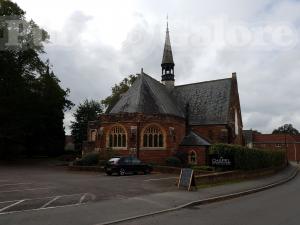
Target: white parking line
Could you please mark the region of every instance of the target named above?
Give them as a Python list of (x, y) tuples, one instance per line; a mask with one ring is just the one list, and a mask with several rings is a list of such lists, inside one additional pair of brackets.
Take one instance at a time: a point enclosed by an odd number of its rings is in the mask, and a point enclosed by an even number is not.
[[(5, 203), (14, 202), (19, 201), (21, 200), (7, 200), (9, 201), (4, 201), (0, 202), (0, 204)], [(24, 200), (26, 200), (25, 198)]]
[(87, 193), (86, 193), (82, 195), (78, 203), (79, 204), (81, 204), (83, 202), (85, 198)]
[(25, 201), (26, 200), (21, 200), (5, 207), (0, 209), (0, 212), (4, 212), (3, 211), (12, 207)]
[[(62, 205), (58, 206), (49, 206), (50, 204), (51, 203), (47, 202), (49, 207), (45, 207), (43, 206), (38, 208), (21, 210), (5, 212), (1, 212), (4, 210), (18, 204), (27, 200), (42, 199), (44, 198), (42, 198), (36, 198), (32, 199), (14, 200), (17, 201), (17, 202), (4, 208), (0, 210), (0, 215), (10, 214), (24, 212), (33, 211), (37, 211), (49, 209), (61, 208), (65, 207), (78, 206), (87, 204), (87, 202), (83, 202), (79, 203)], [(93, 194), (89, 193), (77, 193), (79, 194), (61, 195), (62, 196), (44, 197), (46, 198), (50, 198), (57, 197), (62, 198), (60, 197), (70, 196), (83, 195), (81, 194), (85, 195), (85, 199), (87, 196), (91, 196), (92, 201), (93, 200), (96, 198)], [(11, 201), (5, 201), (8, 202), (13, 202)], [(0, 202), (0, 203), (4, 203), (5, 202)], [(52, 202), (55, 200), (53, 199), (51, 200), (53, 200)], [(82, 199), (83, 196), (81, 196)], [(56, 200), (59, 198), (55, 199)]]
[(144, 180), (145, 182), (154, 181), (164, 180), (171, 179), (178, 179), (178, 177), (169, 177), (165, 178), (158, 178), (148, 179)]
[[(58, 197), (58, 196), (45, 196), (47, 197), (35, 198), (29, 199), (31, 198), (25, 199), (20, 199), (23, 200), (32, 200), (47, 199), (51, 199), (57, 197)], [(76, 193), (76, 194), (60, 195), (59, 195), (59, 197), (63, 197), (73, 196), (85, 194), (87, 193)], [(9, 201), (4, 201), (0, 202), (0, 204), (3, 203), (14, 202), (19, 201), (21, 200), (7, 200)]]
[(45, 208), (43, 208), (29, 209), (14, 211), (4, 212), (0, 212), (0, 215), (4, 215), (18, 213), (25, 212), (36, 211), (45, 210), (59, 208), (70, 207), (74, 207), (84, 205), (88, 203), (84, 203), (80, 204), (76, 203), (77, 204), (70, 204), (59, 206), (53, 206)]
[(1, 184), (0, 187), (11, 186), (22, 185), (33, 184), (31, 183), (13, 183), (11, 184)]
[(0, 193), (8, 193), (13, 192), (28, 191), (40, 190), (45, 189), (52, 189), (56, 187), (48, 187), (46, 188), (37, 188), (23, 189), (10, 190), (4, 191), (0, 191)]
[(52, 203), (61, 197), (62, 196), (56, 196), (56, 197), (52, 199), (45, 204), (41, 207), (39, 208), (45, 208)]

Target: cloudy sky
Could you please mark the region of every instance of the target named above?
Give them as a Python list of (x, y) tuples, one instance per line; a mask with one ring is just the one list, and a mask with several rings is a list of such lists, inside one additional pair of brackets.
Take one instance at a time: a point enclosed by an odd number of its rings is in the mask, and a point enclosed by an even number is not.
[[(300, 130), (300, 35), (300, 1), (296, 0), (212, 0), (208, 1), (200, 0), (74, 0), (15, 0), (27, 13), (27, 18), (31, 19), (48, 31), (51, 37), (51, 42), (46, 45), (46, 57), (50, 59), (54, 71), (61, 81), (63, 86), (71, 89), (71, 100), (77, 104), (85, 99), (102, 99), (109, 95), (111, 86), (130, 74), (137, 74), (143, 66), (145, 72), (159, 80), (161, 70), (160, 66), (166, 27), (166, 17), (168, 13), (171, 39), (175, 64), (176, 84), (181, 84), (230, 77), (232, 72), (237, 72), (238, 78), (240, 98), (245, 129), (257, 129), (263, 132), (270, 132), (275, 128), (285, 123), (291, 123)], [(66, 113), (65, 126), (68, 134), (72, 111)]]

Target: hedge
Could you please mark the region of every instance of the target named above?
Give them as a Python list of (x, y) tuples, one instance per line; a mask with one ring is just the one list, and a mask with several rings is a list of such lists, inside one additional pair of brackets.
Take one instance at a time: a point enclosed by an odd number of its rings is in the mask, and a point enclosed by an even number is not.
[(108, 160), (116, 156), (116, 152), (114, 152), (111, 148), (107, 148), (106, 150), (99, 152), (93, 152), (86, 154), (81, 158), (80, 159), (76, 159), (73, 163), (74, 165), (83, 166), (104, 166)]
[(99, 162), (99, 153), (89, 153), (85, 155), (80, 159), (74, 161), (74, 165), (83, 166), (94, 166), (98, 164)]
[(242, 170), (252, 170), (266, 168), (283, 166), (286, 161), (285, 152), (282, 150), (270, 150), (256, 149), (252, 149), (237, 145), (221, 144), (215, 144), (210, 147), (209, 154), (216, 154), (224, 158), (228, 157), (234, 159), (234, 168)]
[(167, 166), (176, 167), (181, 167), (182, 163), (180, 159), (174, 156), (169, 156), (171, 157), (166, 158), (166, 164)]

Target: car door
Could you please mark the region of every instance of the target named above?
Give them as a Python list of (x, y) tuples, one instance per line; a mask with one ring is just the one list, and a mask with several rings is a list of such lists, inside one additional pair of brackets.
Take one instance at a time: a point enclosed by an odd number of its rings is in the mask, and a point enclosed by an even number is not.
[(138, 172), (143, 171), (142, 164), (140, 160), (136, 158), (132, 158), (133, 172)]
[(130, 157), (124, 157), (123, 162), (123, 166), (127, 173), (128, 172), (133, 172), (132, 158)]

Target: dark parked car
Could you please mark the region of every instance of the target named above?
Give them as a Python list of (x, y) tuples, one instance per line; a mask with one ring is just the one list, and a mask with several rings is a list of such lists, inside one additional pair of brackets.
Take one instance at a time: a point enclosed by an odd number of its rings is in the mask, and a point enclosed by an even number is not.
[(114, 173), (116, 173), (122, 176), (128, 173), (132, 173), (137, 174), (138, 172), (142, 172), (146, 174), (150, 173), (153, 169), (153, 167), (152, 166), (145, 163), (144, 163), (135, 157), (131, 156), (124, 156), (120, 157), (116, 157), (109, 159), (104, 168), (107, 175), (111, 175)]

